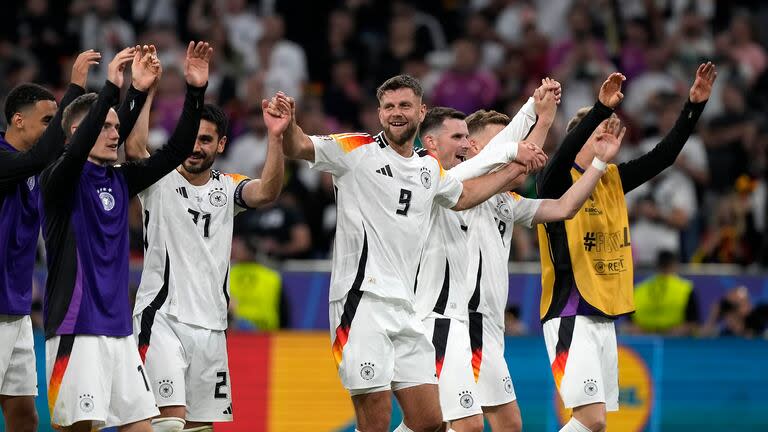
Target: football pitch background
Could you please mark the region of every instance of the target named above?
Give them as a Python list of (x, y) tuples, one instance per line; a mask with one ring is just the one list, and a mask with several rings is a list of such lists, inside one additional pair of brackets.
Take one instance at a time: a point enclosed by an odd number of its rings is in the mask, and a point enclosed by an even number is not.
[[(609, 414), (610, 431), (628, 432), (697, 431), (768, 431), (768, 397), (764, 394), (768, 384), (768, 341), (731, 338), (709, 339), (648, 337), (619, 337), (620, 401), (621, 411)], [(341, 387), (331, 355), (328, 332), (287, 331), (272, 333), (230, 333), (228, 339), (235, 422), (217, 425), (216, 430), (222, 432), (354, 431), (354, 413), (346, 391)], [(524, 430), (531, 432), (555, 432), (567, 416), (557, 398), (542, 337), (507, 338), (505, 352), (523, 416)], [(43, 360), (44, 336), (39, 332), (35, 335), (39, 382), (38, 411), (40, 415), (40, 431), (50, 431)], [(396, 407), (392, 422), (394, 428), (402, 418)]]

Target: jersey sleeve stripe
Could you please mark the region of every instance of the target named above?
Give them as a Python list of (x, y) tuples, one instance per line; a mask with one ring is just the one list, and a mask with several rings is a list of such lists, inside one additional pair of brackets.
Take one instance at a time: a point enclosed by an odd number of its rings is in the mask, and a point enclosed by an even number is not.
[(233, 181), (236, 185), (237, 184), (244, 180), (249, 180), (250, 178), (244, 175), (235, 173), (222, 173), (226, 176), (230, 177)]
[(344, 134), (335, 134), (331, 136), (345, 153), (349, 153), (354, 150), (362, 146), (375, 142), (375, 140), (369, 134), (355, 133), (346, 133)]

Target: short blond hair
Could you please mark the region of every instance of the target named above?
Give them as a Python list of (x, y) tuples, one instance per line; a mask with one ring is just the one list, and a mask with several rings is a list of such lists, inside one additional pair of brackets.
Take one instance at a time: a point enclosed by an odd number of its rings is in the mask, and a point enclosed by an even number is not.
[(465, 120), (468, 127), (468, 132), (470, 136), (484, 129), (486, 126), (494, 124), (505, 126), (510, 123), (510, 118), (507, 114), (500, 113), (494, 110), (479, 110), (469, 115)]
[(566, 133), (570, 133), (583, 119), (591, 110), (591, 107), (583, 107), (578, 109), (575, 115), (569, 121), (566, 128)]

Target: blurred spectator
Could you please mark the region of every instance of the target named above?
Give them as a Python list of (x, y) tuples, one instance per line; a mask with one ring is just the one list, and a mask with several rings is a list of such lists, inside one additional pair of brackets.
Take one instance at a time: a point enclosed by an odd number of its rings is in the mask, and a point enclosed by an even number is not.
[(662, 251), (658, 253), (657, 264), (657, 273), (635, 286), (634, 297), (636, 311), (631, 317), (630, 332), (639, 333), (662, 334), (676, 336), (693, 336), (697, 333), (699, 317), (697, 297), (692, 282), (679, 276), (677, 272), (677, 257), (671, 251)]
[(466, 37), (477, 43), (480, 48), (480, 67), (485, 70), (494, 70), (498, 68), (505, 59), (505, 45), (498, 40), (497, 36), (485, 14), (479, 13), (474, 13), (467, 18), (465, 31)]
[(716, 41), (719, 53), (735, 63), (740, 74), (751, 84), (763, 73), (768, 65), (768, 57), (764, 48), (756, 42), (754, 25), (747, 11), (742, 11), (732, 17), (732, 19), (728, 30), (718, 36)]
[(106, 78), (107, 65), (117, 52), (135, 43), (135, 33), (131, 24), (120, 17), (116, 12), (116, 0), (74, 0), (71, 5), (70, 10), (75, 12), (71, 17), (69, 27), (72, 32), (80, 35), (80, 50), (93, 49), (101, 53), (102, 61), (97, 65), (91, 67), (88, 77), (88, 85), (95, 88), (100, 88)]
[(307, 213), (315, 216), (307, 220), (312, 234), (313, 253), (314, 257), (330, 259), (330, 252), (332, 248), (336, 226), (337, 210), (335, 199), (335, 194), (332, 176), (328, 173), (322, 173), (320, 177), (318, 188), (313, 192), (314, 199)]
[(311, 246), (311, 237), (310, 230), (301, 213), (290, 201), (290, 195), (283, 193), (278, 201), (271, 205), (248, 211), (236, 219), (235, 230), (236, 234), (243, 237), (247, 243), (248, 247), (259, 255), (279, 260), (294, 258), (305, 258), (310, 250)]
[(716, 209), (714, 218), (702, 238), (701, 244), (692, 258), (692, 262), (701, 263), (732, 263), (746, 265), (754, 259), (754, 253), (750, 239), (750, 232), (752, 228), (748, 222), (748, 202), (741, 198), (738, 193), (730, 193), (719, 198)]
[(356, 66), (353, 60), (348, 58), (340, 58), (332, 66), (331, 74), (332, 76), (330, 84), (325, 90), (323, 99), (325, 112), (339, 123), (342, 130), (358, 129), (358, 114), (363, 97), (363, 90), (357, 79)]
[(228, 172), (241, 174), (253, 178), (259, 177), (260, 172), (266, 157), (267, 145), (267, 133), (263, 118), (261, 105), (254, 105), (248, 110), (246, 123), (247, 127), (246, 132), (235, 139), (229, 145), (230, 149), (227, 153), (226, 158), (220, 162), (221, 169)]
[(471, 113), (479, 109), (488, 107), (492, 105), (499, 93), (499, 86), (498, 79), (490, 72), (479, 69), (480, 53), (477, 43), (467, 39), (459, 39), (453, 43), (454, 63), (451, 69), (445, 72), (435, 87), (432, 98), (432, 104), (436, 106), (445, 106), (454, 108), (465, 113)]
[(25, 4), (17, 23), (18, 39), (18, 47), (33, 53), (47, 53), (42, 56), (38, 55), (40, 76), (39, 81), (58, 85), (62, 82), (61, 71), (58, 63), (67, 48), (68, 42), (66, 32), (66, 22), (55, 15), (55, 11), (51, 11), (49, 0), (29, 0)]
[(412, 15), (397, 15), (390, 21), (387, 42), (382, 53), (379, 56), (375, 73), (375, 86), (389, 78), (400, 73), (406, 60), (415, 55), (424, 57), (428, 51), (425, 47), (418, 45), (416, 38), (416, 27)]
[(505, 323), (504, 334), (507, 336), (525, 336), (528, 332), (527, 326), (520, 318), (520, 307), (517, 305), (510, 305), (505, 309), (504, 318), (504, 325)]
[(738, 286), (728, 291), (719, 302), (714, 303), (711, 308), (709, 316), (704, 328), (704, 334), (710, 336), (765, 337), (766, 325), (768, 321), (768, 304), (762, 304), (754, 307), (747, 288), (743, 286)]
[(643, 126), (653, 123), (653, 117), (649, 116), (646, 109), (649, 105), (650, 99), (661, 94), (677, 94), (678, 81), (669, 71), (668, 64), (669, 50), (661, 45), (648, 49), (645, 56), (647, 69), (634, 78), (627, 86), (625, 99), (622, 103), (621, 108), (631, 115)]
[(301, 46), (284, 38), (285, 32), (285, 24), (283, 18), (279, 15), (273, 15), (262, 18), (264, 31), (262, 37), (257, 44), (258, 58), (259, 62), (258, 66), (264, 75), (265, 94), (271, 95), (281, 90), (300, 101), (303, 94), (303, 87), (308, 77), (306, 54)]

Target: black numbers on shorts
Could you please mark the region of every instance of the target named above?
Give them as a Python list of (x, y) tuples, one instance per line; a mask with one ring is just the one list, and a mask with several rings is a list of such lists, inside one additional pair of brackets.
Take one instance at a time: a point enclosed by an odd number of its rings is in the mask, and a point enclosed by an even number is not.
[(227, 372), (223, 371), (224, 372), (216, 372), (216, 376), (221, 379), (216, 383), (215, 387), (214, 396), (215, 399), (227, 399), (227, 393), (221, 391), (221, 388), (227, 386)]
[(403, 207), (396, 210), (396, 213), (400, 215), (407, 216), (407, 214), (409, 209), (412, 196), (412, 191), (405, 189), (401, 189), (400, 191), (399, 204), (403, 205)]
[(209, 237), (209, 230), (211, 218), (211, 214), (207, 213), (202, 214), (201, 218), (201, 213), (192, 209), (188, 209), (188, 212), (192, 215), (193, 223), (197, 225), (199, 220), (202, 219), (204, 223), (203, 227), (204, 233), (204, 237), (207, 238)]
[(141, 376), (144, 383), (145, 387), (147, 391), (150, 391), (150, 388), (144, 372), (143, 370), (143, 366), (141, 365), (140, 364), (137, 368), (137, 369)]

